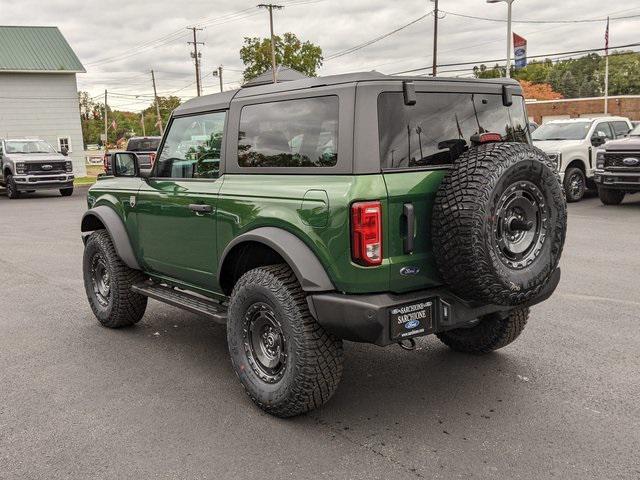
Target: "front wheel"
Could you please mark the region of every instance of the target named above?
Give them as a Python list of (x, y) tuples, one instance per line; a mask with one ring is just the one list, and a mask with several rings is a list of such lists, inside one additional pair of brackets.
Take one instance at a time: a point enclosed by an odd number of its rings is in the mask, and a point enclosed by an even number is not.
[(11, 176), (11, 174), (6, 177), (6, 192), (9, 199), (18, 199), (20, 194), (12, 174)]
[(598, 194), (601, 201), (604, 205), (619, 205), (624, 199), (626, 193), (622, 190), (618, 190), (599, 187)]
[(479, 323), (469, 328), (461, 328), (438, 333), (437, 337), (445, 344), (455, 351), (474, 354), (484, 354), (504, 347), (515, 341), (525, 328), (529, 315), (529, 308), (522, 308), (509, 311), (507, 315), (499, 313), (489, 315), (480, 319)]
[(71, 188), (68, 188), (60, 189), (60, 192), (61, 196), (65, 197), (70, 196), (72, 195), (74, 190), (72, 186)]
[(305, 295), (294, 273), (287, 265), (282, 264), (257, 268), (244, 274), (234, 287), (229, 304), (227, 330), (228, 344), (233, 367), (247, 394), (257, 405), (268, 413), (280, 417), (289, 417), (305, 413), (323, 405), (335, 392), (342, 375), (343, 349), (341, 340), (326, 332), (310, 314)]
[(147, 298), (132, 291), (130, 287), (145, 280), (144, 276), (140, 271), (132, 269), (125, 265), (118, 255), (107, 231), (99, 230), (90, 235), (86, 242), (83, 261), (83, 273), (85, 289), (89, 303), (96, 317), (103, 326), (111, 328), (118, 328), (132, 325), (138, 322), (144, 314), (147, 304)]
[(566, 196), (568, 202), (578, 202), (583, 198), (586, 190), (587, 184), (586, 176), (580, 168), (572, 167), (565, 172), (564, 185)]

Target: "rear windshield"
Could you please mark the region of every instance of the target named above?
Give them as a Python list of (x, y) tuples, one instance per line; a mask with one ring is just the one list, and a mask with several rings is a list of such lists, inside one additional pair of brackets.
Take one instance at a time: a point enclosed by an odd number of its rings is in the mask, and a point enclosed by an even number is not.
[(132, 152), (141, 151), (157, 151), (160, 143), (161, 138), (145, 138), (143, 139), (130, 139), (128, 143), (127, 150)]
[(501, 134), (504, 141), (525, 143), (529, 141), (528, 122), (526, 115), (523, 96), (513, 96), (513, 106), (507, 107), (503, 106), (501, 94), (416, 93), (417, 103), (412, 106), (405, 105), (403, 93), (389, 92), (380, 94), (378, 101), (378, 111), (381, 164), (383, 169), (423, 168), (433, 166), (450, 164), (471, 146), (471, 138), (474, 134), (490, 132)]

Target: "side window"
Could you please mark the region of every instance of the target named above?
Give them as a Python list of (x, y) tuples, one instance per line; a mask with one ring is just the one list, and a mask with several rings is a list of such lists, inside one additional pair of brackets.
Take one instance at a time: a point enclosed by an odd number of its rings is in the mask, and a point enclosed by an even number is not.
[(622, 137), (628, 134), (630, 130), (628, 125), (626, 122), (622, 121), (613, 121), (615, 122), (611, 122), (611, 125), (617, 138)]
[(176, 118), (172, 122), (162, 150), (156, 162), (155, 176), (166, 178), (182, 178), (195, 179), (218, 178), (220, 171), (220, 155), (224, 132), (226, 112), (216, 112)]
[(606, 136), (607, 140), (611, 140), (615, 138), (613, 132), (609, 123), (607, 122), (598, 123), (594, 131), (594, 136), (601, 132)]
[(238, 164), (242, 167), (331, 167), (336, 165), (338, 157), (338, 130), (339, 100), (337, 96), (327, 96), (304, 99), (273, 102), (243, 107), (241, 112), (238, 151)]

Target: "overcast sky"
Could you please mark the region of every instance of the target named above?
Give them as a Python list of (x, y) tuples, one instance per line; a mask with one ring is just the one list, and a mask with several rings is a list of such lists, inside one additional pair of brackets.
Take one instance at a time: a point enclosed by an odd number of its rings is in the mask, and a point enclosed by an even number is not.
[[(97, 96), (106, 88), (114, 93), (110, 103), (116, 107), (138, 110), (148, 106), (148, 96), (152, 91), (149, 70), (155, 69), (160, 94), (173, 93), (187, 99), (195, 94), (195, 79), (188, 41), (191, 34), (185, 27), (194, 25), (201, 26), (203, 84), (205, 94), (219, 92), (218, 81), (211, 73), (219, 64), (224, 66), (225, 89), (237, 88), (242, 77), (239, 50), (245, 36), (268, 36), (268, 13), (256, 7), (257, 1), (190, 0), (186, 1), (166, 0), (143, 1), (129, 0), (0, 0), (0, 23), (14, 25), (45, 25), (58, 26), (87, 69), (87, 73), (78, 75), (79, 88)], [(404, 25), (432, 10), (433, 3), (426, 0), (281, 0), (284, 9), (275, 13), (276, 33), (291, 32), (322, 47), (325, 58), (360, 44)], [(527, 38), (530, 55), (603, 47), (605, 22), (558, 24), (516, 22), (600, 19), (609, 15), (620, 18), (611, 21), (610, 46), (640, 42), (640, 2), (624, 0), (514, 0), (514, 32)], [(488, 4), (483, 0), (440, 0), (441, 16), (439, 42), (439, 64), (504, 58), (506, 54), (506, 23), (458, 17), (452, 13), (505, 20), (507, 10), (506, 3)], [(370, 46), (325, 62), (319, 73), (323, 75), (375, 69), (387, 74), (428, 65), (432, 62), (433, 16), (428, 16), (403, 30)], [(442, 71), (459, 69), (464, 67), (443, 67)], [(469, 75), (463, 71), (445, 75)], [(144, 95), (138, 98), (115, 95)]]

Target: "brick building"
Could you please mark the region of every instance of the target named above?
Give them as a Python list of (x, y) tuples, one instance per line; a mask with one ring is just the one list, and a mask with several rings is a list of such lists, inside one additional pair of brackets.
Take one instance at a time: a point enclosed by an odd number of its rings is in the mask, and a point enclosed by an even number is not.
[[(550, 120), (559, 119), (600, 116), (604, 115), (604, 97), (597, 97), (593, 98), (563, 99), (560, 100), (527, 101), (527, 107), (529, 118), (540, 124)], [(608, 102), (608, 113), (611, 115), (627, 117), (631, 120), (640, 120), (640, 95), (624, 95), (622, 96), (610, 96)]]

